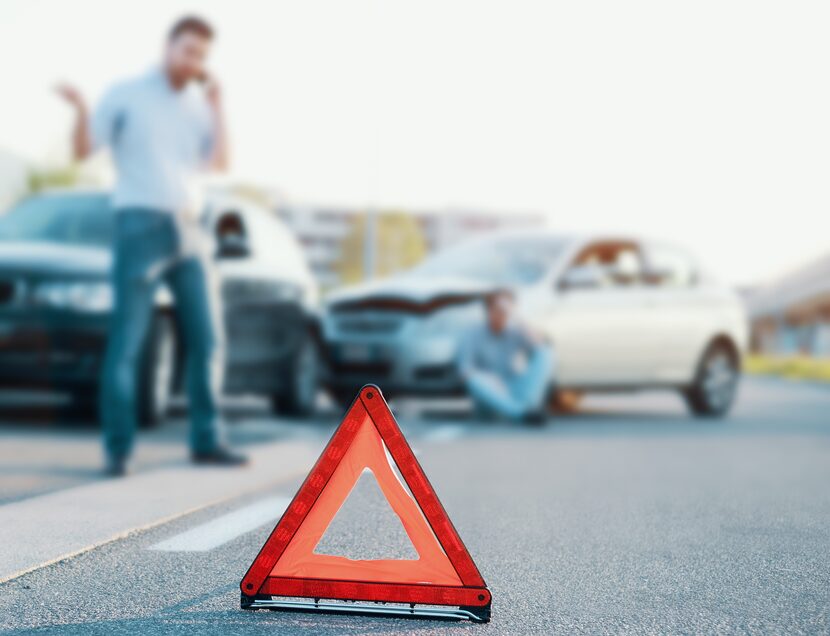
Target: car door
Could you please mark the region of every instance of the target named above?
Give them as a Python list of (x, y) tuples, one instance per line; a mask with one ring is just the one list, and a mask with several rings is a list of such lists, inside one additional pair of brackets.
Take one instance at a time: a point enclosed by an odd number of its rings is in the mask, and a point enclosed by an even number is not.
[(315, 301), (310, 272), (298, 245), (285, 227), (267, 211), (247, 205), (240, 214), (246, 235), (242, 241), (235, 239), (233, 223), (223, 223), (222, 216), (216, 222), (219, 265), (222, 272), (226, 328), (228, 343), (227, 359), (230, 373), (226, 382), (230, 391), (271, 392), (286, 385), (286, 375), (293, 355), (305, 341), (309, 327), (307, 311)]
[(559, 384), (566, 386), (603, 387), (627, 386), (645, 381), (657, 355), (651, 333), (648, 293), (644, 283), (643, 257), (639, 245), (630, 241), (602, 241), (589, 244), (578, 253), (554, 284), (551, 292), (555, 295), (546, 324), (557, 351)]
[(718, 313), (717, 300), (710, 295), (702, 281), (697, 263), (685, 252), (673, 245), (649, 242), (644, 248), (648, 287), (649, 322), (652, 327), (658, 354), (652, 373), (654, 383), (682, 383), (690, 380), (707, 339), (713, 332)]
[(267, 353), (267, 349), (263, 347), (259, 327), (260, 318), (259, 299), (261, 295), (256, 275), (255, 255), (252, 246), (250, 220), (246, 210), (240, 206), (235, 205), (221, 207), (212, 218), (210, 225), (216, 245), (215, 260), (220, 280), (225, 333), (227, 342), (225, 355), (228, 372), (226, 376), (226, 387), (233, 392), (241, 388), (241, 370), (261, 362), (263, 353)]

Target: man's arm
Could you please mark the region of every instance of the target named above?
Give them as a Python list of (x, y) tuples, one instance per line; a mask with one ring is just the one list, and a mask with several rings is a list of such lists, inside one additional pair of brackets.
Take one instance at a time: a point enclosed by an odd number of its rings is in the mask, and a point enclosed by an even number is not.
[(539, 347), (548, 345), (547, 339), (541, 332), (524, 322), (518, 322), (517, 327), (520, 339), (521, 345), (529, 355)]
[(215, 78), (210, 78), (206, 87), (206, 97), (211, 111), (213, 128), (211, 150), (207, 162), (208, 169), (219, 172), (224, 172), (228, 170), (230, 161), (229, 156), (229, 144), (223, 102), (221, 94), (221, 89)]
[(81, 161), (88, 157), (92, 151), (92, 147), (89, 126), (89, 112), (85, 100), (79, 91), (74, 87), (68, 84), (61, 84), (56, 89), (57, 93), (71, 106), (74, 112), (75, 120), (73, 125), (72, 138), (72, 146), (73, 156), (76, 161)]

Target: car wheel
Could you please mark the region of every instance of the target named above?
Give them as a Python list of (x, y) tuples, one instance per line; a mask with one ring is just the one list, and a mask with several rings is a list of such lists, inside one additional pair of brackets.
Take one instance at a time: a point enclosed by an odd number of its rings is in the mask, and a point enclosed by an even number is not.
[(693, 385), (685, 390), (684, 395), (688, 408), (694, 415), (708, 417), (719, 417), (725, 415), (730, 409), (734, 399), (740, 374), (737, 355), (727, 343), (717, 342), (708, 347), (701, 360)]
[(164, 419), (169, 409), (176, 366), (176, 336), (174, 322), (170, 316), (158, 313), (153, 320), (144, 350), (139, 381), (138, 402), (138, 415), (139, 425), (143, 428), (152, 428), (159, 425)]
[(273, 396), (272, 402), (275, 410), (280, 413), (292, 416), (306, 417), (311, 415), (315, 409), (320, 377), (320, 357), (317, 344), (311, 335), (307, 334), (302, 340), (301, 344), (292, 356), (290, 367), (286, 380), (285, 388)]

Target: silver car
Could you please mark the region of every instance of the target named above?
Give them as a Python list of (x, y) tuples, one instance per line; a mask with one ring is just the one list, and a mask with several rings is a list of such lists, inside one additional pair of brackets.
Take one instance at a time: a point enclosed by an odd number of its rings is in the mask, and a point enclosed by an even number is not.
[(443, 251), (408, 272), (382, 281), (353, 287), (329, 297), (322, 325), (329, 366), (328, 386), (335, 397), (347, 403), (362, 383), (375, 382), (388, 394), (456, 395), (464, 391), (455, 363), (458, 345), (467, 328), (484, 320), (482, 297), (494, 288), (513, 288), (521, 317), (553, 342), (558, 363), (554, 380), (560, 396), (573, 406), (576, 396), (590, 390), (633, 390), (660, 386), (680, 391), (693, 414), (722, 415), (728, 411), (735, 393), (747, 331), (742, 305), (735, 293), (709, 276), (690, 255), (673, 245), (624, 237), (570, 237), (536, 231), (487, 236)]

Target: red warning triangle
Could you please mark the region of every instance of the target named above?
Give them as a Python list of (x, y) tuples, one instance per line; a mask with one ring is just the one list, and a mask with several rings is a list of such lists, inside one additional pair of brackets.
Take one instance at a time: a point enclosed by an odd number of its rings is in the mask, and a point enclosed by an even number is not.
[[(432, 615), (444, 618), (469, 618), (480, 621), (489, 619), (491, 598), (484, 581), (411, 450), (378, 388), (368, 384), (363, 388), (241, 582), (243, 609), (257, 608), (401, 614), (402, 610), (322, 604), (319, 599), (381, 603), (426, 604), (461, 608), (454, 613), (438, 609), (419, 611), (407, 607), (407, 615)], [(396, 514), (418, 555), (417, 559), (391, 559), (361, 560), (316, 553), (315, 548), (365, 469), (373, 473), (383, 494)], [(286, 602), (274, 597), (311, 598), (315, 603)], [(393, 462), (402, 478), (394, 471)]]

